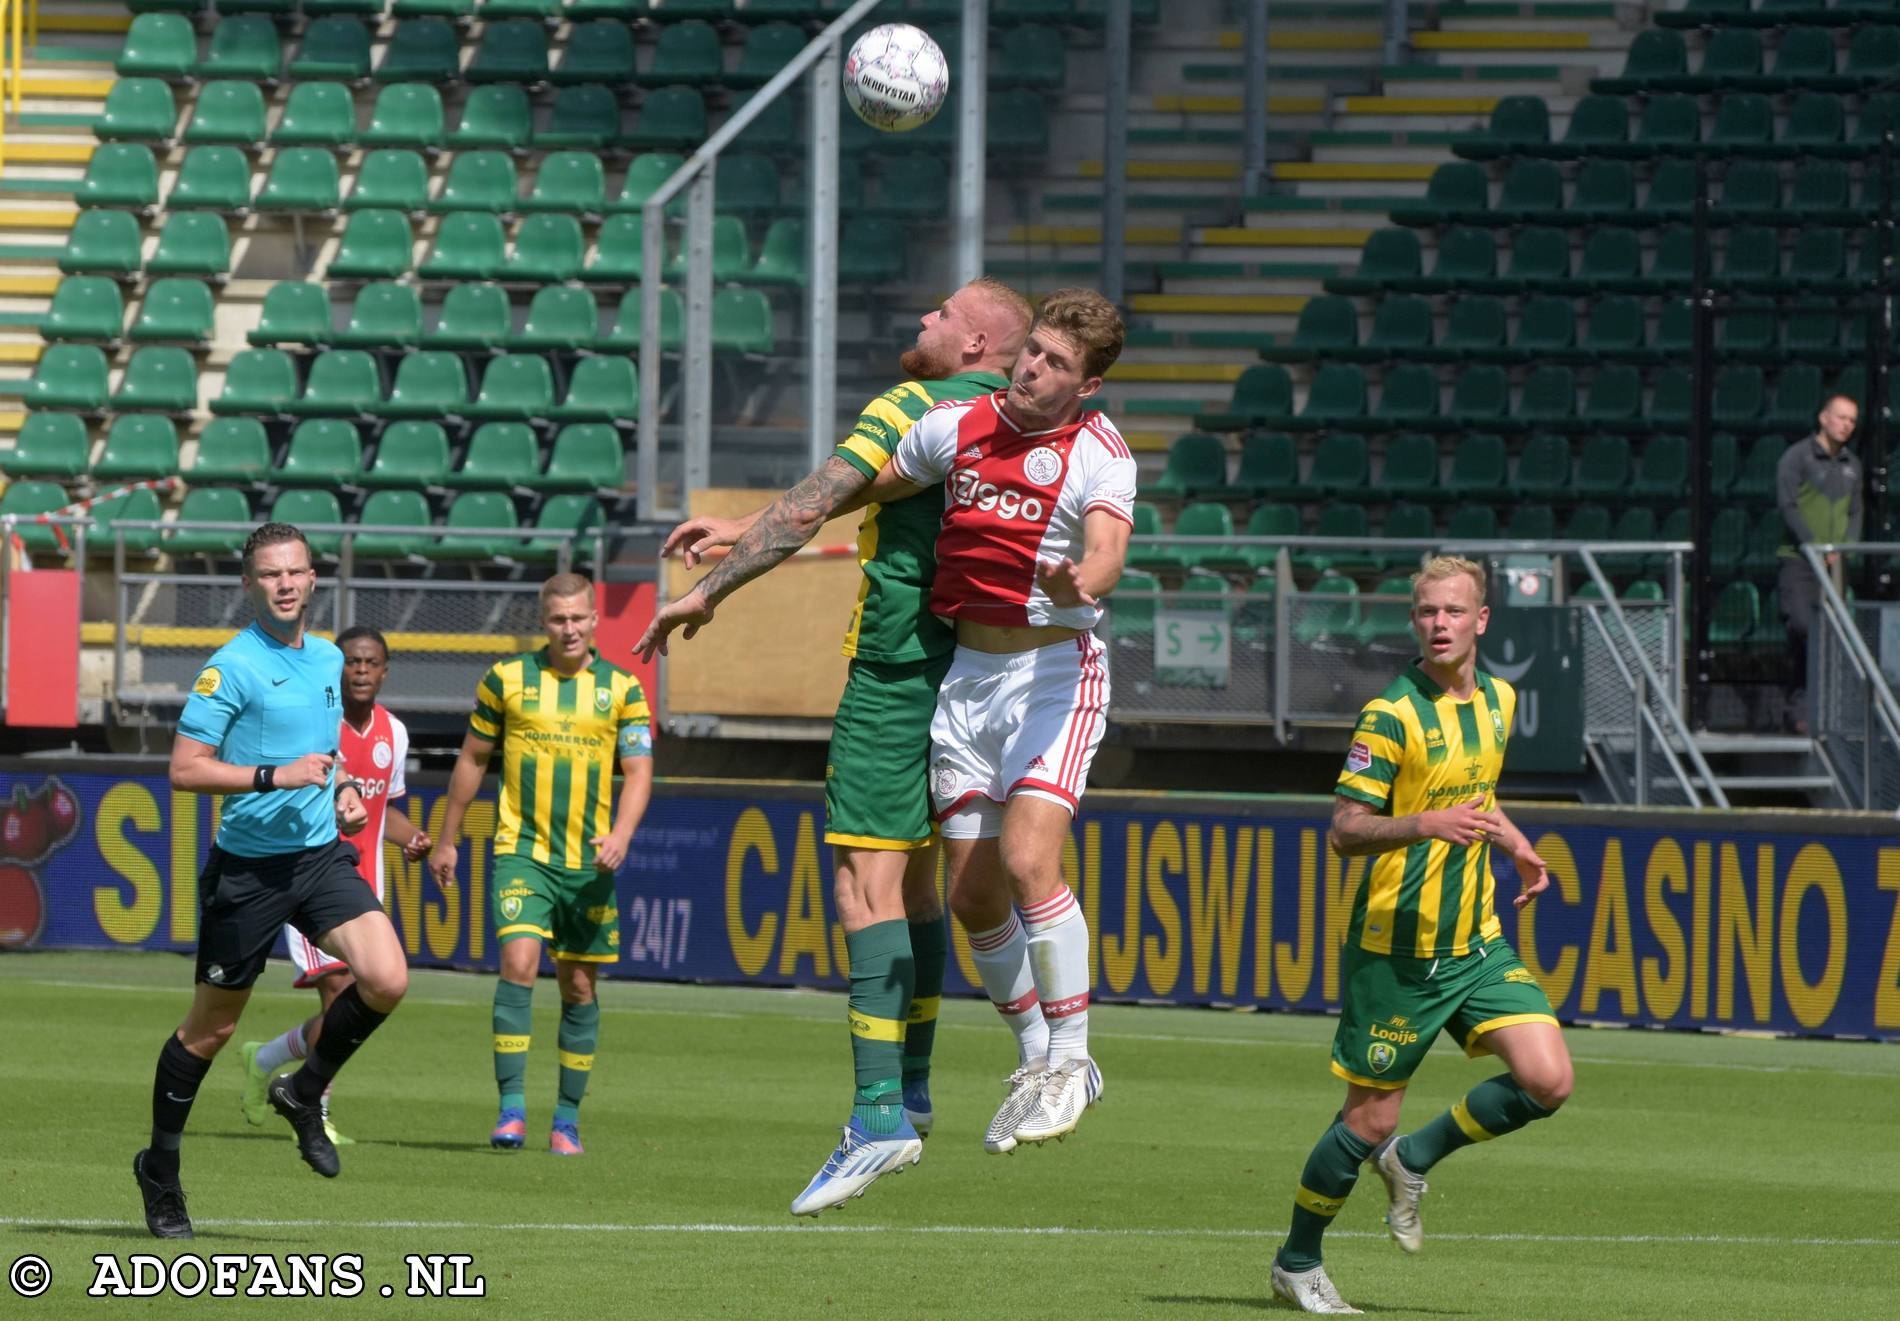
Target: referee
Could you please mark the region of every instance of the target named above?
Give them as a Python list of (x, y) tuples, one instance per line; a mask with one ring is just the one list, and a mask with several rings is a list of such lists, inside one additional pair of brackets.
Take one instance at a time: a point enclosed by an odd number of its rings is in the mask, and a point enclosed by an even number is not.
[(181, 1026), (164, 1041), (154, 1076), (151, 1143), (132, 1162), (150, 1232), (161, 1239), (193, 1237), (179, 1178), (179, 1151), (191, 1104), (216, 1054), (229, 1040), (281, 927), (288, 922), (349, 966), (357, 980), (330, 1005), (315, 1045), (299, 1071), (272, 1080), (270, 1104), (292, 1124), (303, 1160), (326, 1178), (339, 1173), (339, 1159), (323, 1128), (320, 1098), (333, 1076), (395, 1007), (407, 989), (407, 966), (400, 943), (374, 892), (357, 873), (357, 852), (338, 835), (360, 831), (367, 819), (366, 807), (350, 781), (334, 774), (341, 707), (342, 657), (335, 644), (305, 634), (305, 617), (316, 581), (307, 540), (296, 527), (275, 521), (257, 528), (243, 546), (243, 581), (256, 621), (215, 653), (196, 679), (180, 720), (171, 758), (170, 779), (175, 790), (225, 795), (219, 829), (199, 879), (199, 933), (193, 1001)]

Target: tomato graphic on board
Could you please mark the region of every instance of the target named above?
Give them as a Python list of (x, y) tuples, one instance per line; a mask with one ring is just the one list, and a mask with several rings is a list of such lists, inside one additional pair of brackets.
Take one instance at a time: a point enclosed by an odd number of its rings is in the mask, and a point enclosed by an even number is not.
[(80, 824), (80, 803), (75, 793), (56, 777), (50, 777), (31, 793), (23, 783), (15, 782), (10, 800), (0, 807), (0, 948), (32, 946), (43, 932), (47, 915), (44, 889), (34, 866), (43, 863), (75, 835)]
[(10, 859), (35, 862), (45, 853), (51, 841), (50, 822), (43, 801), (29, 797), (23, 785), (16, 784), (11, 802), (0, 815), (0, 854)]
[(45, 914), (44, 896), (38, 879), (34, 872), (13, 864), (0, 864), (0, 948), (31, 946), (36, 942), (44, 926)]

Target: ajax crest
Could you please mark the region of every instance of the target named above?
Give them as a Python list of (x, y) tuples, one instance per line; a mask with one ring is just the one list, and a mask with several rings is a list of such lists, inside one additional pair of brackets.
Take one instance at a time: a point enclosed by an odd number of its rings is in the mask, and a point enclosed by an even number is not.
[(388, 769), (391, 763), (393, 754), (388, 742), (380, 740), (374, 745), (371, 755), (372, 762), (379, 769)]
[(1049, 447), (1038, 447), (1025, 457), (1023, 467), (1025, 475), (1029, 481), (1038, 486), (1046, 486), (1052, 483), (1060, 476), (1062, 469), (1061, 458)]

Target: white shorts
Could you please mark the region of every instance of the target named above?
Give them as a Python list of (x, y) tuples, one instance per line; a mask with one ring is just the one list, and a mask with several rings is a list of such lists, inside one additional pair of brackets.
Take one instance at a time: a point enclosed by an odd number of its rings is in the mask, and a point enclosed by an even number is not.
[[(284, 930), (287, 947), (298, 973), (292, 985), (301, 989), (315, 985), (318, 978), (331, 973), (349, 971), (347, 963), (334, 957), (318, 947), (293, 925), (286, 924)], [(382, 886), (372, 884), (379, 900), (383, 900)]]
[(1003, 804), (1020, 793), (1044, 798), (1075, 811), (1085, 787), (1088, 770), (1105, 731), (1109, 691), (1105, 646), (1091, 633), (1072, 640), (1020, 653), (992, 654), (959, 647), (940, 689), (931, 728), (931, 789), (934, 813), (946, 838), (992, 838), (1000, 834)]

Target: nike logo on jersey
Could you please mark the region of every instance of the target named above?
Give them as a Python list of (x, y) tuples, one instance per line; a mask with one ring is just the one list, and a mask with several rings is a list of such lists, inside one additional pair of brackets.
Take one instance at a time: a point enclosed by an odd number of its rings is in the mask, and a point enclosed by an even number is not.
[(280, 678), (272, 680), (272, 686), (280, 686), (288, 681), (288, 677), (284, 678)]

